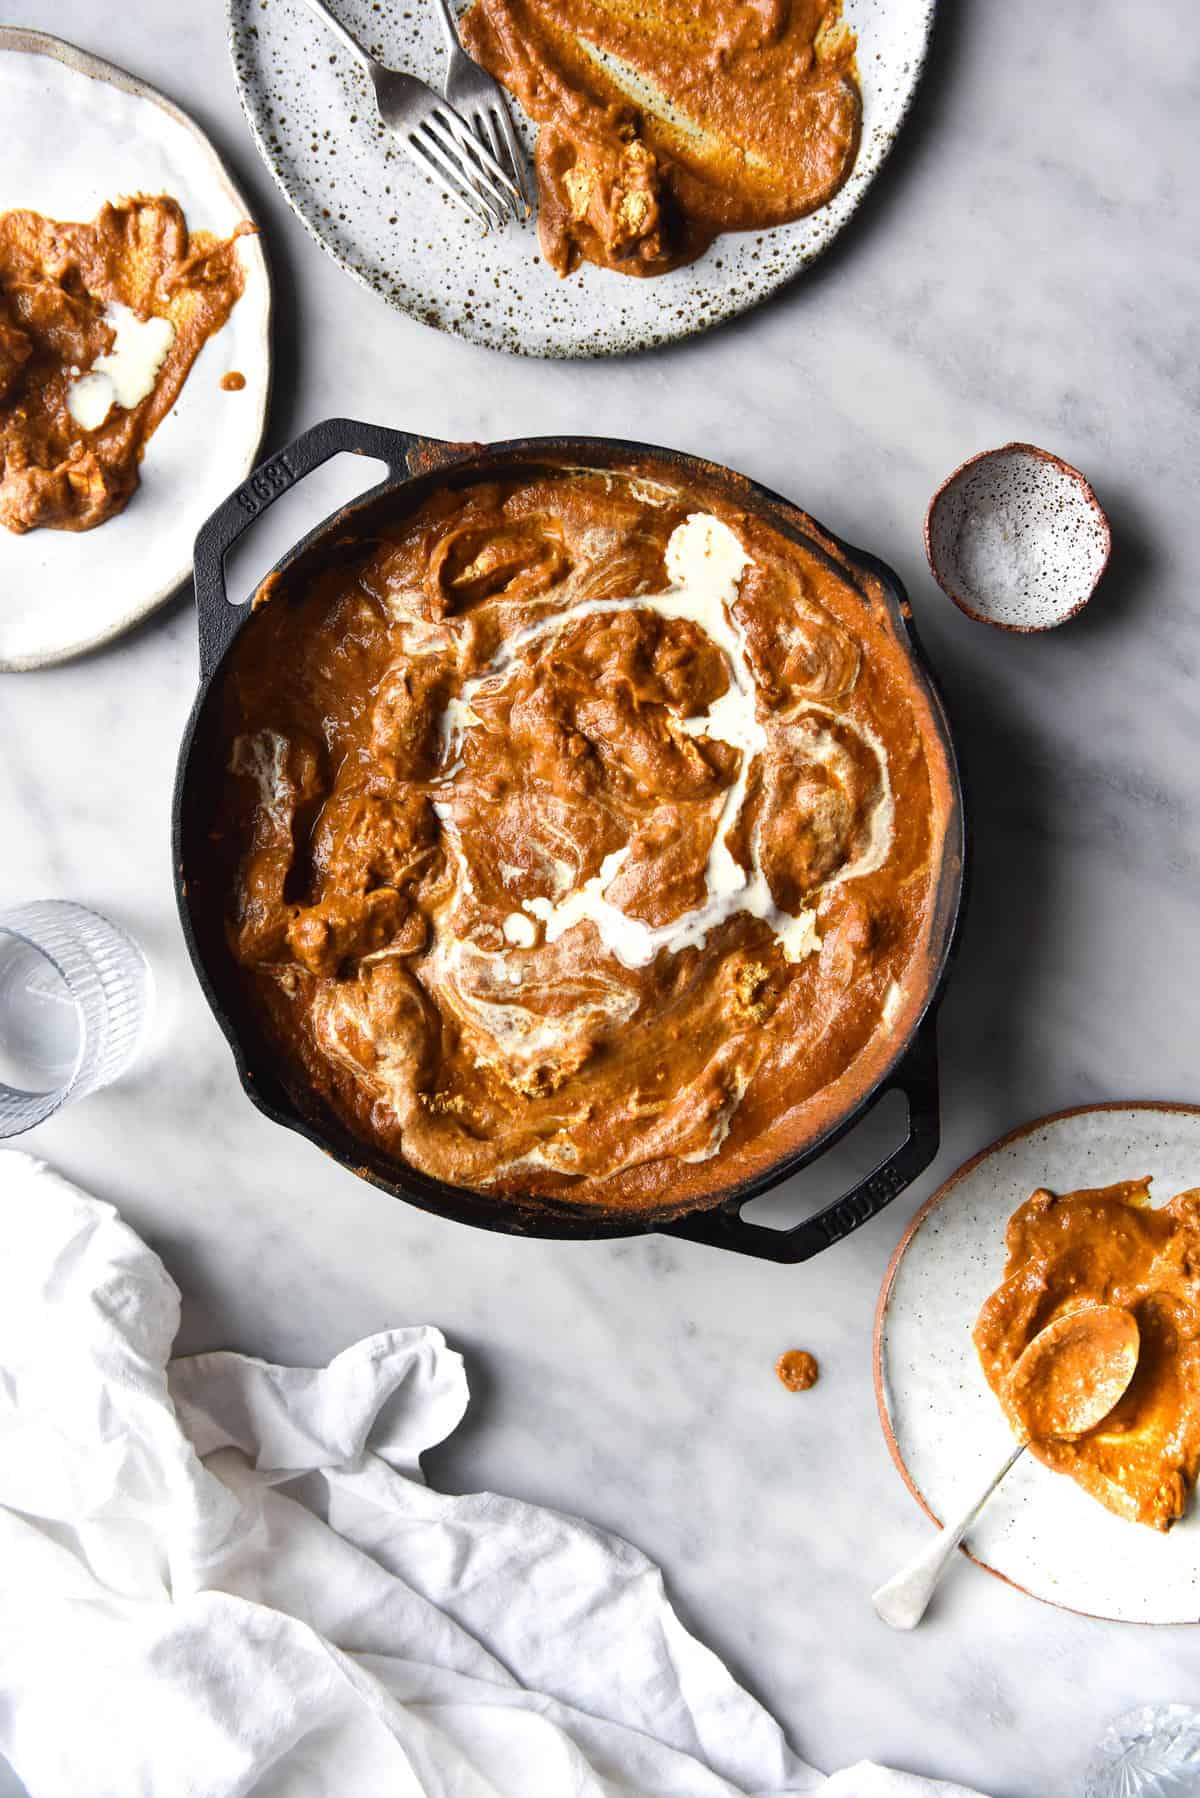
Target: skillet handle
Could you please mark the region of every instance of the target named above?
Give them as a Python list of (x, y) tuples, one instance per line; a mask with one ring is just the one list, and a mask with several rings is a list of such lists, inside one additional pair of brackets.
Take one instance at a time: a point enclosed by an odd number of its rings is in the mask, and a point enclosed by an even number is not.
[(430, 439), (353, 420), (334, 417), (310, 428), (260, 465), (212, 514), (198, 532), (193, 555), (202, 680), (209, 676), (229, 646), (247, 614), (245, 602), (232, 602), (225, 583), (224, 565), (226, 554), (245, 532), (279, 498), (334, 455), (346, 451), (381, 460), (387, 465), (388, 475), (372, 492), (409, 474), (411, 452), (415, 449), (427, 451), (435, 446)]
[(875, 1103), (891, 1090), (903, 1091), (908, 1105), (908, 1128), (905, 1140), (850, 1190), (792, 1229), (778, 1230), (742, 1221), (739, 1201), (659, 1226), (662, 1232), (783, 1264), (801, 1263), (848, 1235), (879, 1212), (930, 1165), (939, 1148), (940, 1130), (935, 1016), (926, 1016), (899, 1067), (879, 1090)]

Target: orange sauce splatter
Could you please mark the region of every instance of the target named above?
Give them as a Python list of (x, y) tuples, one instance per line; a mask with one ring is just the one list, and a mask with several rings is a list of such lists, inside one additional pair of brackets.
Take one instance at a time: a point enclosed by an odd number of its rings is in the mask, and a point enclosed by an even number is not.
[(781, 1355), (776, 1364), (776, 1373), (786, 1388), (792, 1392), (809, 1390), (815, 1385), (819, 1377), (819, 1365), (815, 1357), (807, 1351), (793, 1348)]

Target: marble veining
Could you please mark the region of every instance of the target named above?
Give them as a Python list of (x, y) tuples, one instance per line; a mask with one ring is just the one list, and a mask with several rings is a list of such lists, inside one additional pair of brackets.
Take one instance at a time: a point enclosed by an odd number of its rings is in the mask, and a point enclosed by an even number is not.
[[(1200, 1686), (1200, 1629), (1104, 1625), (1042, 1607), (967, 1567), (911, 1638), (878, 1624), (867, 1599), (924, 1527), (887, 1457), (870, 1388), (870, 1323), (884, 1264), (915, 1208), (965, 1156), (1013, 1125), (1056, 1107), (1121, 1096), (1198, 1100), (1200, 788), (1196, 330), (1200, 265), (1190, 120), (1196, 68), (1168, 0), (1126, 10), (1063, 0), (1050, 33), (1034, 0), (945, 0), (917, 104), (884, 174), (836, 246), (763, 310), (698, 341), (630, 360), (531, 365), (428, 331), (354, 285), (308, 238), (256, 156), (233, 91), (220, 6), (181, 9), (164, 33), (152, 8), (98, 16), (87, 0), (39, 0), (28, 22), (95, 48), (169, 92), (210, 128), (268, 228), (280, 297), (273, 445), (335, 411), (456, 439), (581, 430), (651, 438), (724, 461), (781, 490), (900, 571), (959, 729), (976, 849), (967, 922), (941, 1021), (945, 1130), (938, 1162), (876, 1221), (804, 1268), (780, 1269), (664, 1238), (582, 1245), (513, 1242), (437, 1220), (384, 1199), (257, 1115), (241, 1097), (227, 1050), (188, 970), (173, 907), (167, 825), (174, 755), (196, 680), (195, 626), (186, 602), (85, 663), (0, 680), (0, 901), (66, 895), (104, 908), (142, 937), (163, 988), (157, 1047), (129, 1082), (50, 1121), (25, 1142), (123, 1209), (166, 1257), (185, 1292), (184, 1348), (224, 1345), (309, 1362), (386, 1323), (436, 1321), (466, 1354), (475, 1397), (464, 1427), (430, 1461), (430, 1478), (449, 1488), (493, 1487), (576, 1510), (631, 1537), (661, 1562), (684, 1617), (778, 1715), (805, 1756), (828, 1768), (868, 1755), (975, 1784), (997, 1798), (1068, 1798), (1107, 1719), (1138, 1701), (1192, 1696)], [(976, 449), (1015, 439), (1047, 445), (1087, 472), (1113, 524), (1114, 561), (1089, 608), (1058, 631), (1026, 639), (972, 624), (935, 587), (924, 563), (921, 520), (937, 481)], [(328, 510), (344, 467), (261, 527), (236, 570), (245, 583), (303, 528), (305, 503)], [(792, 1345), (817, 1353), (823, 1378), (810, 1394), (786, 1394), (772, 1365)], [(830, 1167), (762, 1205), (779, 1217), (832, 1191)]]

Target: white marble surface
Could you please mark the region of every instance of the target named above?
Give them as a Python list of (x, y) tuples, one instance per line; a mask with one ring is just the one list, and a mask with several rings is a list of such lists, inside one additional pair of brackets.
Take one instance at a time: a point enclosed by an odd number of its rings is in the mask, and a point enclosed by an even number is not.
[[(436, 1320), (466, 1352), (476, 1399), (465, 1426), (429, 1467), (447, 1487), (491, 1486), (579, 1511), (630, 1536), (661, 1561), (683, 1614), (785, 1722), (800, 1750), (829, 1768), (867, 1754), (977, 1784), (998, 1798), (1064, 1798), (1107, 1717), (1140, 1700), (1194, 1696), (1200, 1681), (1200, 1630), (1107, 1626), (1049, 1610), (964, 1565), (925, 1627), (906, 1639), (875, 1623), (866, 1595), (923, 1527), (885, 1454), (870, 1388), (870, 1323), (878, 1282), (900, 1229), (937, 1178), (1003, 1129), (1047, 1109), (1108, 1097), (1200, 1098), (1194, 944), (1200, 923), (1200, 793), (1197, 789), (1200, 521), (1194, 500), (1199, 292), (1192, 120), (1197, 55), (1169, 1), (1062, 0), (1050, 27), (1035, 0), (945, 0), (927, 82), (898, 151), (856, 223), (826, 260), (770, 308), (715, 336), (633, 362), (545, 365), (503, 360), (396, 317), (337, 270), (289, 215), (253, 150), (234, 98), (219, 4), (98, 9), (92, 0), (30, 0), (21, 20), (77, 40), (151, 79), (191, 109), (228, 153), (267, 225), (280, 291), (274, 443), (335, 410), (457, 438), (575, 429), (648, 437), (714, 456), (778, 487), (902, 572), (960, 725), (976, 831), (974, 895), (942, 1022), (946, 1137), (936, 1168), (875, 1223), (810, 1265), (789, 1271), (665, 1239), (563, 1247), (478, 1234), (387, 1201), (252, 1112), (186, 965), (171, 893), (167, 814), (175, 748), (196, 680), (195, 624), (185, 601), (115, 649), (62, 671), (0, 678), (0, 901), (65, 894), (105, 908), (142, 936), (161, 978), (159, 1046), (133, 1079), (41, 1128), (27, 1143), (117, 1203), (165, 1256), (187, 1294), (183, 1346), (231, 1345), (283, 1360), (319, 1361), (359, 1334), (395, 1321)], [(1018, 436), (1049, 446), (1084, 467), (1112, 515), (1117, 548), (1110, 577), (1083, 619), (1044, 639), (1007, 638), (966, 621), (931, 584), (919, 542), (924, 505), (937, 480), (973, 450)], [(774, 1356), (796, 1343), (820, 1355), (825, 1379), (810, 1396), (788, 1397), (772, 1376)], [(305, 507), (296, 500), (263, 537), (296, 535)]]

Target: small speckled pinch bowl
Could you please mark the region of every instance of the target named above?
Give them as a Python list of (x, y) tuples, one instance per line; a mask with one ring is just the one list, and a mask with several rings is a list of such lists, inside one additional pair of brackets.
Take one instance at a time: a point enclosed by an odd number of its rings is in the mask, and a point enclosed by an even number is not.
[(934, 495), (925, 518), (925, 545), (930, 567), (940, 586), (965, 614), (980, 622), (1016, 632), (1035, 632), (1052, 629), (1078, 614), (1090, 600), (1108, 564), (1111, 547), (1109, 522), (1090, 484), (1079, 471), (1055, 455), (1028, 443), (1013, 442), (973, 457), (951, 474)]

